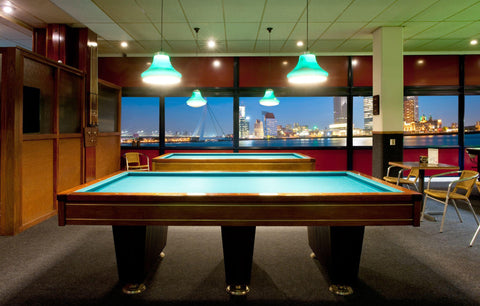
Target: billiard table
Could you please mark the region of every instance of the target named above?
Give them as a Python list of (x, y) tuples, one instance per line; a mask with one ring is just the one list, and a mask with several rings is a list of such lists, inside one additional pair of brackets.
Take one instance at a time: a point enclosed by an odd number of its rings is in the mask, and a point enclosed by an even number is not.
[(250, 280), (256, 226), (309, 226), (308, 235), (310, 247), (325, 269), (332, 284), (331, 290), (338, 294), (348, 294), (357, 279), (365, 226), (400, 225), (420, 226), (421, 194), (401, 187), (389, 184), (375, 178), (353, 171), (326, 172), (318, 171), (294, 172), (285, 171), (257, 172), (120, 172), (57, 194), (59, 225), (112, 225), (120, 283), (125, 284), (124, 291), (130, 294), (144, 290), (143, 282), (154, 265), (166, 242), (166, 226), (176, 225), (189, 226), (221, 226), (227, 290), (232, 295), (246, 294)]
[(152, 170), (155, 171), (266, 171), (310, 171), (315, 170), (315, 159), (299, 153), (167, 153), (152, 159)]

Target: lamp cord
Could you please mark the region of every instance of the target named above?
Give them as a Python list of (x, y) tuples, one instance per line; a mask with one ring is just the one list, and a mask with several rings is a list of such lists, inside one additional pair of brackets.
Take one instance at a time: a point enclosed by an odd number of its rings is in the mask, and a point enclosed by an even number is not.
[(268, 71), (269, 79), (271, 76), (271, 32), (273, 28), (272, 27), (268, 27), (267, 30), (269, 32), (269, 36), (268, 51), (268, 62), (269, 64)]
[(308, 25), (309, 21), (308, 18), (309, 4), (309, 0), (306, 0), (306, 27), (307, 31), (306, 36), (306, 49), (307, 53), (309, 51), (308, 40), (308, 29), (309, 31)]
[(161, 47), (160, 49), (163, 53), (163, 4), (164, 4), (163, 0), (161, 2)]

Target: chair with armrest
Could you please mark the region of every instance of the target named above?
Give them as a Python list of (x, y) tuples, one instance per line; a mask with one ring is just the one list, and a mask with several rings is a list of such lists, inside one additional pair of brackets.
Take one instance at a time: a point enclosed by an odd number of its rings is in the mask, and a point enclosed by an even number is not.
[[(470, 247), (474, 245), (473, 244), (475, 241), (480, 231), (480, 225), (478, 225), (478, 226), (475, 233), (474, 234), (470, 243)], [(480, 192), (480, 182), (477, 180), (476, 182), (477, 188)]]
[[(462, 200), (466, 202), (472, 212), (477, 224), (480, 224), (478, 219), (472, 206), (469, 198), (479, 174), (475, 171), (471, 170), (464, 170), (462, 171), (454, 171), (437, 174), (430, 177), (427, 187), (424, 191), (425, 195), (421, 217), (422, 221), (424, 216), (427, 202), (427, 199), (431, 199), (439, 203), (443, 203), (444, 207), (440, 229), (442, 233), (448, 205), (451, 200), (461, 223), (463, 221), (455, 201), (458, 200)], [(461, 173), (460, 177), (449, 184), (447, 190), (430, 189), (430, 184), (433, 178), (452, 174)]]
[(150, 169), (149, 164), (149, 160), (148, 156), (142, 153), (138, 152), (129, 152), (124, 154), (125, 162), (126, 166), (126, 170), (147, 171), (151, 170)]
[(417, 183), (419, 176), (419, 169), (417, 168), (412, 168), (406, 178), (403, 178), (402, 175), (404, 170), (402, 167), (399, 171), (397, 177), (393, 176), (390, 175), (390, 171), (391, 169), (396, 167), (401, 168), (397, 166), (389, 166), (387, 170), (387, 174), (382, 179), (386, 181), (393, 184), (400, 185), (414, 186), (417, 191), (418, 191)]

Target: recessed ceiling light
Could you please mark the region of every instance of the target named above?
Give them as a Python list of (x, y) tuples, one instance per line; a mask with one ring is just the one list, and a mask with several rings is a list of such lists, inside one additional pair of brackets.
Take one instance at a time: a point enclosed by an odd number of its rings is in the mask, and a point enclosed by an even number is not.
[(210, 48), (214, 48), (216, 45), (215, 41), (211, 39), (211, 41), (210, 39), (207, 43), (207, 46)]
[(296, 45), (299, 47), (303, 46), (304, 45), (303, 41), (298, 41)]
[(473, 45), (477, 45), (478, 43), (479, 42), (475, 39), (474, 39), (470, 41), (470, 44)]
[(14, 13), (13, 12), (13, 8), (10, 6), (3, 6), (2, 11), (8, 14)]
[(128, 43), (124, 41), (122, 42), (121, 43), (121, 47), (125, 48), (128, 47)]
[(213, 60), (213, 66), (216, 67), (220, 67), (221, 64), (219, 60), (215, 60), (214, 62)]

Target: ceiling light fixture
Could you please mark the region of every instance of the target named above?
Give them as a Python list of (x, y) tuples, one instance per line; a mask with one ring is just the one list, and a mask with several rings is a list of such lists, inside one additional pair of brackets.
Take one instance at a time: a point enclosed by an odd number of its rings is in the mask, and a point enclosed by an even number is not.
[(161, 51), (154, 54), (152, 65), (145, 71), (141, 75), (143, 82), (150, 84), (159, 85), (169, 85), (176, 84), (180, 82), (182, 76), (179, 72), (175, 70), (170, 61), (169, 55), (165, 52), (163, 52), (163, 0), (162, 0), (161, 5)]
[(211, 39), (207, 42), (207, 46), (210, 48), (215, 48), (216, 44), (214, 40), (212, 39)]
[(305, 44), (301, 41), (299, 41), (295, 44), (299, 47), (301, 47)]
[(470, 44), (473, 45), (477, 45), (478, 43), (479, 42), (475, 39), (474, 39), (470, 41)]
[(317, 62), (314, 54), (309, 52), (308, 47), (308, 6), (309, 0), (306, 0), (306, 25), (307, 31), (306, 48), (306, 52), (300, 56), (298, 62), (296, 66), (291, 72), (287, 74), (288, 82), (295, 84), (312, 84), (324, 82), (327, 80), (328, 74), (325, 70), (320, 67)]
[[(192, 95), (186, 102), (188, 106), (193, 107), (201, 107), (207, 104), (207, 101), (203, 98), (199, 89), (195, 89), (192, 93)], [(199, 29), (198, 27), (194, 28), (194, 29), (196, 33), (196, 37), (195, 41), (196, 47), (196, 57), (198, 57), (198, 35)]]
[(125, 48), (128, 47), (128, 43), (124, 41), (122, 42), (121, 43), (121, 47)]
[(13, 13), (13, 9), (12, 7), (7, 5), (8, 6), (3, 6), (2, 10), (7, 14), (9, 14)]
[[(259, 103), (264, 106), (275, 106), (279, 104), (279, 100), (275, 97), (273, 89), (266, 89), (264, 96), (262, 99), (260, 99)], [(271, 71), (270, 66), (270, 50), (271, 32), (273, 28), (269, 27), (268, 26), (267, 30), (269, 33), (269, 43), (268, 52), (269, 58), (268, 56), (269, 64), (268, 72), (269, 76), (268, 79), (271, 79), (270, 76)]]

